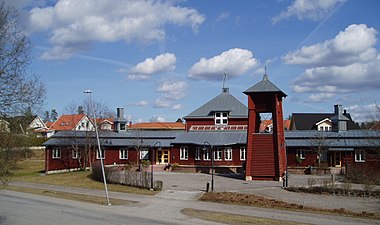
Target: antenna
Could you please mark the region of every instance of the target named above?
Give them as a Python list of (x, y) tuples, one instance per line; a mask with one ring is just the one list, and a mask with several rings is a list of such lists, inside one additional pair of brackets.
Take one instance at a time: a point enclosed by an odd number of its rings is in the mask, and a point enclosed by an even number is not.
[(225, 84), (227, 79), (227, 75), (224, 71), (223, 84), (222, 88), (224, 89), (225, 88)]
[(223, 83), (222, 90), (224, 92), (228, 92), (228, 88), (224, 87), (226, 86), (227, 79), (227, 75), (224, 71)]

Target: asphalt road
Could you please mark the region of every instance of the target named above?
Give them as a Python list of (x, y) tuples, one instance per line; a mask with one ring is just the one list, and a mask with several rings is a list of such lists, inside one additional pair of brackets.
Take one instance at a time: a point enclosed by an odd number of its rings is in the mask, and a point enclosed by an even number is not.
[[(190, 208), (220, 212), (275, 219), (313, 224), (330, 224), (345, 225), (368, 224), (380, 224), (380, 221), (346, 217), (286, 211), (253, 207), (249, 207), (196, 201), (192, 200), (185, 200), (171, 199), (166, 196), (144, 196), (113, 192), (109, 193), (111, 197), (139, 202), (123, 206), (104, 206), (48, 197), (16, 192), (7, 190), (0, 190), (0, 225), (31, 225), (36, 224), (40, 225), (87, 224), (95, 225), (102, 224), (188, 224), (218, 224), (186, 216), (179, 211), (185, 208)], [(97, 195), (103, 195), (102, 191), (73, 188), (67, 191)], [(48, 185), (49, 189), (54, 188)], [(42, 187), (45, 185), (38, 184)]]
[[(9, 191), (0, 191), (0, 225), (53, 225), (73, 224), (78, 225), (97, 225), (143, 224), (192, 224), (196, 224), (196, 221), (176, 221), (171, 218), (167, 219), (163, 218), (153, 218), (144, 212), (140, 214), (128, 211), (128, 206), (103, 206), (54, 198), (47, 197), (28, 194)], [(197, 224), (206, 224), (204, 222)]]

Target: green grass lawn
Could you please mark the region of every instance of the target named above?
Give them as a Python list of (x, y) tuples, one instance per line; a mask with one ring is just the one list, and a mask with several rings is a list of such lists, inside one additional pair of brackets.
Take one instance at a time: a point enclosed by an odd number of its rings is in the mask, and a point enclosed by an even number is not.
[[(43, 172), (44, 168), (44, 160), (38, 159), (26, 159), (18, 162), (16, 168), (13, 173), (12, 181), (17, 181), (39, 183), (49, 184), (56, 185), (64, 186), (85, 188), (92, 189), (104, 189), (104, 183), (92, 179), (91, 172), (89, 171), (67, 172), (68, 173), (51, 174), (47, 175)], [(108, 184), (108, 190), (110, 191), (139, 194), (152, 195), (158, 193), (155, 191), (150, 191), (150, 190), (114, 184)]]

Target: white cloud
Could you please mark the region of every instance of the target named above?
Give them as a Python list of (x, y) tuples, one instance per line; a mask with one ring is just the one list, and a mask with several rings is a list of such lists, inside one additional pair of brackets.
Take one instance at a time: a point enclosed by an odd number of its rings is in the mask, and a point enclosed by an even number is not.
[(155, 100), (154, 107), (157, 108), (170, 108), (171, 104), (171, 102), (167, 100), (159, 98)]
[(229, 17), (229, 13), (227, 12), (223, 12), (220, 14), (219, 15), (216, 21), (219, 22), (228, 18)]
[(189, 78), (201, 80), (222, 80), (223, 74), (227, 69), (228, 78), (233, 78), (241, 75), (245, 73), (250, 70), (258, 64), (258, 59), (253, 58), (253, 54), (250, 50), (235, 48), (227, 51), (223, 52), (219, 55), (213, 57), (209, 59), (202, 58), (190, 68), (188, 76)]
[[(166, 36), (165, 25), (172, 24), (178, 26), (190, 26), (195, 33), (206, 18), (194, 9), (179, 6), (177, 1), (146, 1), (132, 0), (128, 1), (118, 0), (59, 0), (54, 6), (37, 8), (33, 8), (30, 12), (28, 27), (28, 33), (44, 31), (50, 32), (49, 41), (52, 45), (53, 49), (44, 54), (44, 59), (65, 59), (85, 49), (75, 47), (82, 46), (88, 48), (93, 41), (108, 42), (122, 41), (131, 42), (147, 43), (164, 40)], [(61, 58), (61, 52), (65, 53)]]
[(159, 116), (154, 116), (150, 118), (150, 121), (153, 122), (164, 122), (167, 120), (163, 117)]
[(144, 100), (142, 100), (132, 105), (139, 106), (145, 106), (149, 105), (149, 102)]
[(329, 12), (331, 12), (338, 4), (347, 1), (345, 0), (311, 0), (313, 1), (307, 0), (295, 0), (292, 5), (288, 6), (286, 10), (279, 15), (272, 18), (272, 22), (275, 23), (279, 22), (281, 20), (289, 18), (293, 16), (300, 20), (307, 19), (313, 20), (315, 21), (320, 20), (327, 16)]
[(171, 81), (165, 80), (167, 81), (163, 81), (158, 88), (158, 91), (162, 93), (163, 94), (163, 98), (167, 100), (179, 100), (185, 97), (186, 96), (187, 84), (186, 82), (182, 81)]
[(317, 94), (313, 94), (309, 96), (308, 101), (309, 102), (314, 103), (323, 102), (328, 100), (335, 95), (331, 94), (332, 93), (319, 93)]
[(351, 115), (353, 117), (354, 121), (359, 122), (372, 121), (378, 119), (379, 111), (379, 106), (375, 103), (371, 104), (365, 105), (354, 105), (347, 107), (347, 110)]
[(309, 66), (324, 66), (333, 65), (342, 66), (351, 64), (357, 62), (367, 62), (376, 58), (378, 51), (374, 48), (377, 40), (376, 36), (377, 32), (374, 28), (369, 28), (364, 24), (354, 24), (349, 26), (343, 31), (342, 31), (333, 39), (325, 41), (324, 42), (309, 46), (305, 46), (298, 50), (289, 53), (282, 57), (283, 61), (288, 64), (295, 64)]
[(169, 71), (173, 71), (175, 69), (176, 57), (174, 54), (170, 53), (166, 53), (157, 56), (154, 58), (148, 58), (138, 64), (130, 69), (129, 72), (127, 79), (134, 80), (144, 80), (149, 79), (149, 76), (153, 74), (158, 73)]
[(300, 93), (312, 93), (307, 100), (313, 102), (320, 102), (325, 101), (337, 94), (348, 93), (362, 91), (377, 90), (380, 85), (380, 55), (375, 46), (377, 40), (376, 36), (377, 32), (374, 28), (368, 28), (365, 24), (355, 25), (355, 24), (348, 27), (334, 38), (314, 45), (304, 47), (283, 57), (284, 63), (303, 65), (307, 67), (305, 71), (293, 81), (293, 91)]
[(174, 110), (179, 110), (183, 109), (183, 105), (181, 104), (177, 104), (173, 105), (171, 109)]

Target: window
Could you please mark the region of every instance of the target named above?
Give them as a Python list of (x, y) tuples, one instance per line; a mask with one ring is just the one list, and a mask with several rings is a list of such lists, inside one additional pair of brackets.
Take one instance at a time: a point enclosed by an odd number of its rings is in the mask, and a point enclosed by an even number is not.
[(355, 150), (355, 162), (365, 162), (365, 151), (363, 150)]
[(61, 158), (61, 150), (57, 148), (53, 149), (52, 150), (52, 157), (53, 159), (60, 158)]
[(215, 115), (215, 125), (228, 125), (228, 113), (226, 112), (216, 112)]
[(195, 156), (195, 160), (201, 160), (201, 151), (202, 151), (201, 147), (196, 147)]
[(305, 151), (303, 150), (297, 150), (296, 155), (298, 158), (303, 160), (304, 158), (305, 160)]
[(224, 158), (225, 156), (225, 161), (231, 161), (232, 159), (232, 148), (230, 147), (226, 148), (225, 147)]
[(214, 160), (218, 161), (222, 160), (222, 148), (221, 147), (217, 147), (216, 150), (215, 152), (214, 150)]
[(72, 151), (72, 157), (73, 159), (77, 159), (79, 156), (79, 151), (74, 149)]
[(126, 124), (122, 123), (120, 123), (120, 130), (122, 131), (126, 130)]
[(246, 148), (245, 147), (241, 147), (240, 150), (240, 159), (241, 161), (245, 161), (246, 159)]
[(203, 159), (206, 160), (210, 160), (210, 152), (209, 148), (205, 148), (204, 150)]
[(149, 160), (149, 151), (147, 150), (141, 150), (140, 153), (140, 159), (143, 160)]
[(128, 150), (126, 149), (120, 149), (119, 152), (119, 159), (128, 159)]
[[(101, 151), (102, 159), (105, 159), (105, 150), (102, 149)], [(99, 150), (97, 150), (96, 153), (96, 159), (100, 159), (101, 158), (99, 154)]]
[(180, 147), (180, 160), (188, 160), (188, 147), (186, 146), (182, 146), (184, 147)]

